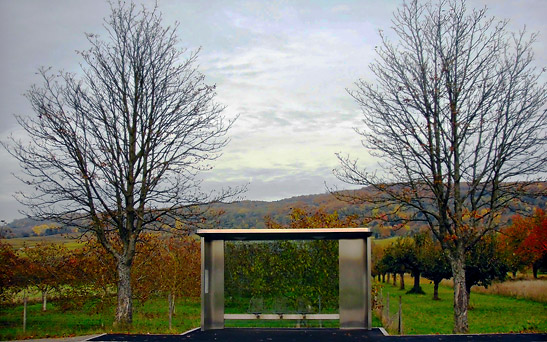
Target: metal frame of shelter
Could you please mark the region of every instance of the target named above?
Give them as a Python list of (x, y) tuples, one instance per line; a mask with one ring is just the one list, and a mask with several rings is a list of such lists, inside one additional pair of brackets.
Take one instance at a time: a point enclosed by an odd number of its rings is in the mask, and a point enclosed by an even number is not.
[[(201, 238), (201, 330), (223, 329), (225, 319), (339, 319), (341, 329), (372, 329), (371, 302), (371, 255), (370, 228), (321, 228), (319, 229), (201, 229), (196, 232)], [(224, 309), (224, 241), (237, 241), (296, 240), (339, 240), (339, 314), (270, 314), (266, 315), (254, 314), (225, 314)]]

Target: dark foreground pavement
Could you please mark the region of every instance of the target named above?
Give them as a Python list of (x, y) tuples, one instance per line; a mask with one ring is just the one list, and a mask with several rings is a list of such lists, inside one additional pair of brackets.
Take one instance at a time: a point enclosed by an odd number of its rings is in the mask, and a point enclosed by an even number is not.
[(490, 334), (468, 335), (420, 335), (398, 336), (385, 336), (380, 329), (364, 330), (314, 329), (276, 329), (270, 328), (266, 329), (254, 328), (228, 328), (220, 330), (201, 331), (197, 329), (181, 335), (141, 335), (107, 334), (89, 339), (88, 341), (103, 342), (123, 341), (130, 342), (170, 342), (189, 341), (193, 342), (212, 341), (241, 342), (346, 342), (364, 341), (395, 342), (433, 341), (452, 342), (458, 341), (479, 342), (491, 342), (498, 341), (502, 342), (523, 341), (547, 341), (547, 334)]

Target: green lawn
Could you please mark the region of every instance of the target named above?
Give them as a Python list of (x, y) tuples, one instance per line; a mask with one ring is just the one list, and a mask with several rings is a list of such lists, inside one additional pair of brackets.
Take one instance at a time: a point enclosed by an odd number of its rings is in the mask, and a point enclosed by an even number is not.
[(154, 298), (143, 304), (135, 303), (134, 308), (134, 324), (130, 331), (113, 328), (114, 306), (102, 308), (91, 301), (87, 303), (81, 308), (63, 312), (53, 299), (48, 305), (48, 311), (41, 312), (41, 303), (35, 303), (28, 306), (26, 334), (22, 332), (22, 305), (0, 305), (0, 340), (84, 335), (97, 333), (114, 332), (149, 333), (182, 333), (200, 325), (200, 302), (199, 298), (177, 300), (176, 312), (173, 318), (172, 330), (168, 329), (167, 299), (161, 298)]
[[(494, 295), (472, 293), (470, 302), (471, 306), (468, 316), (470, 333), (499, 333), (522, 332), (547, 332), (547, 304), (528, 300)], [(425, 295), (406, 294), (411, 285), (408, 280), (407, 289), (402, 291), (390, 284), (383, 284), (382, 293), (384, 298), (390, 295), (390, 312), (392, 316), (398, 309), (399, 296), (402, 296), (403, 328), (404, 334), (447, 334), (452, 333), (453, 325), (453, 290), (448, 287), (440, 286), (439, 291), (440, 301), (432, 301), (433, 285), (427, 284), (422, 284)]]
[[(134, 303), (134, 325), (130, 331), (121, 331), (113, 327), (114, 305), (103, 308), (95, 301), (89, 299), (84, 306), (73, 310), (63, 311), (53, 298), (48, 304), (48, 312), (42, 312), (40, 303), (29, 304), (26, 335), (22, 333), (22, 305), (0, 305), (0, 340), (30, 338), (70, 336), (109, 332), (154, 333), (181, 333), (200, 325), (200, 302), (199, 298), (177, 300), (176, 313), (173, 319), (173, 330), (168, 330), (167, 298), (154, 298), (143, 304)], [(547, 304), (502, 296), (473, 293), (471, 299), (472, 308), (469, 312), (470, 333), (543, 332), (547, 332)], [(389, 284), (383, 284), (382, 291), (384, 298), (390, 293), (390, 311), (393, 315), (398, 309), (398, 297), (402, 296), (404, 334), (441, 334), (452, 333), (453, 324), (452, 301), (452, 289), (448, 287), (440, 287), (441, 301), (432, 301), (432, 285), (422, 284), (427, 295), (410, 295)], [(264, 327), (283, 326), (295, 326), (295, 321), (276, 322), (272, 321), (228, 321), (227, 326), (245, 327), (250, 326)], [(246, 313), (246, 307), (227, 308), (227, 312)], [(339, 322), (333, 321), (324, 321), (322, 327), (336, 327)], [(373, 327), (382, 325), (377, 317), (373, 317)], [(303, 326), (307, 324), (319, 324), (319, 322), (303, 322)]]

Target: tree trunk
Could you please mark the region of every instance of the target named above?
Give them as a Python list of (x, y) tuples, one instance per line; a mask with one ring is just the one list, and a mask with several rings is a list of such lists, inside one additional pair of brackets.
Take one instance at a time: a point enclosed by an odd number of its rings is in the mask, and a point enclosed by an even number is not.
[(440, 300), (439, 295), (438, 297), (438, 292), (440, 281), (434, 281), (434, 285), (433, 300)]
[(42, 311), (46, 311), (47, 309), (47, 292), (48, 291), (44, 290), (42, 292)]
[(386, 279), (386, 275), (384, 272), (382, 275), (382, 283), (385, 283)]
[(454, 333), (468, 333), (468, 295), (466, 287), (465, 274), (465, 256), (463, 251), (458, 251), (456, 257), (452, 256), (450, 261), (454, 280)]
[(410, 291), (406, 292), (408, 293), (419, 294), (424, 294), (424, 292), (421, 287), (420, 284), (420, 272), (415, 272), (412, 274), (414, 282), (413, 287)]
[(395, 273), (393, 273), (393, 286), (396, 286), (397, 274)]
[(123, 262), (118, 262), (118, 268), (117, 266), (118, 276), (118, 291), (117, 296), (116, 323), (117, 326), (124, 326), (131, 325), (132, 321), (132, 293), (130, 271), (131, 270), (130, 266)]
[(469, 286), (466, 286), (467, 297), (468, 305), (468, 309), (469, 307), (470, 301), (471, 289), (473, 285)]
[(400, 273), (400, 290), (404, 290), (405, 288), (404, 277), (404, 273)]
[(538, 267), (537, 263), (533, 263), (532, 267), (533, 269), (533, 275), (534, 279), (538, 279), (538, 271), (539, 267)]
[(389, 273), (387, 273), (387, 282), (390, 283), (391, 279), (390, 280), (391, 274)]

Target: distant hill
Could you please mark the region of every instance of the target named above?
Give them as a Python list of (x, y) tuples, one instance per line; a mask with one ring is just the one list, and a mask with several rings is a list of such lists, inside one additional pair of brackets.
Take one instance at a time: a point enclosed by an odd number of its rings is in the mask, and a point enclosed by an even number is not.
[(307, 195), (297, 196), (281, 200), (268, 202), (262, 201), (245, 201), (215, 205), (214, 208), (222, 210), (224, 213), (219, 220), (219, 226), (223, 228), (265, 228), (264, 217), (269, 216), (274, 220), (281, 223), (288, 223), (291, 210), (296, 207), (300, 207), (312, 209), (317, 209), (321, 208), (330, 213), (337, 211), (340, 217), (345, 217), (351, 215), (362, 215), (371, 211), (363, 205), (351, 205), (337, 199), (332, 195), (327, 193), (325, 194)]
[(13, 237), (27, 237), (35, 235), (32, 229), (35, 225), (43, 224), (39, 221), (34, 220), (27, 218), (22, 219), (17, 219), (8, 224), (4, 225), (5, 226), (0, 227), (0, 231), (4, 237), (10, 238)]
[[(371, 215), (372, 211), (375, 209), (373, 205), (364, 203), (360, 204), (352, 204), (336, 199), (333, 195), (326, 193), (327, 194), (306, 195), (293, 197), (277, 201), (270, 202), (254, 201), (245, 201), (227, 204), (222, 204), (214, 207), (221, 210), (225, 213), (219, 218), (219, 227), (226, 228), (265, 228), (264, 217), (269, 216), (274, 220), (281, 223), (288, 223), (291, 209), (295, 207), (302, 207), (312, 209), (317, 209), (321, 208), (327, 212), (331, 213), (336, 211), (341, 218), (353, 215), (364, 218)], [(371, 228), (375, 237), (380, 238), (406, 234), (410, 231), (416, 231), (421, 228), (421, 224), (417, 223), (411, 223), (402, 229), (396, 230), (391, 229), (392, 224), (388, 223), (381, 226), (377, 223), (373, 223), (365, 226)], [(533, 198), (528, 196), (524, 199), (528, 204), (519, 206), (519, 210), (530, 212), (533, 207), (547, 208), (547, 196)], [(516, 212), (510, 211), (501, 218), (500, 224), (505, 225), (510, 224), (511, 218)], [(545, 187), (547, 183), (541, 183), (537, 186)], [(358, 191), (368, 191), (364, 188)]]
[[(329, 213), (336, 211), (341, 218), (351, 215), (356, 215), (361, 218), (371, 214), (374, 209), (370, 204), (351, 204), (339, 200), (329, 193), (323, 194), (305, 195), (288, 198), (276, 201), (254, 201), (248, 200), (226, 204), (215, 204), (213, 208), (224, 213), (217, 220), (218, 227), (225, 228), (265, 228), (264, 218), (268, 216), (279, 223), (288, 223), (291, 209), (297, 207), (302, 207), (313, 210), (321, 208)], [(18, 219), (0, 228), (0, 231), (8, 232), (7, 237), (21, 237), (51, 235), (63, 233), (70, 233), (71, 229), (60, 229), (52, 222), (41, 222), (28, 219)], [(418, 224), (412, 223), (403, 229), (393, 231), (388, 223), (383, 226), (375, 224), (369, 225), (376, 237), (386, 237), (405, 234), (409, 231), (420, 229)], [(527, 210), (534, 206), (545, 208), (547, 204), (547, 197), (539, 197), (537, 198), (526, 198), (526, 202), (530, 204), (530, 208), (523, 208)], [(502, 224), (508, 224), (513, 213), (508, 213), (502, 219)], [(367, 191), (365, 188), (359, 191)]]
[(39, 221), (27, 218), (17, 219), (6, 225), (0, 227), (0, 237), (5, 238), (14, 238), (38, 236), (45, 236), (69, 233), (73, 231), (67, 227), (62, 229), (55, 222), (45, 221)]
[[(219, 210), (224, 213), (218, 220), (218, 226), (224, 228), (265, 228), (264, 217), (269, 216), (277, 222), (288, 223), (291, 209), (295, 207), (304, 207), (312, 209), (317, 208), (322, 208), (328, 212), (332, 212), (337, 211), (342, 218), (348, 215), (364, 214), (363, 208), (340, 201), (330, 194), (305, 195), (270, 202), (264, 201), (254, 201), (248, 200), (226, 204), (217, 204), (212, 207), (216, 210)], [(45, 231), (39, 228), (45, 225), (55, 226), (53, 222), (41, 222), (25, 218), (16, 220), (0, 228), (4, 233), (7, 238), (28, 237), (40, 235), (51, 235), (70, 232), (70, 230), (55, 230), (53, 229)]]

